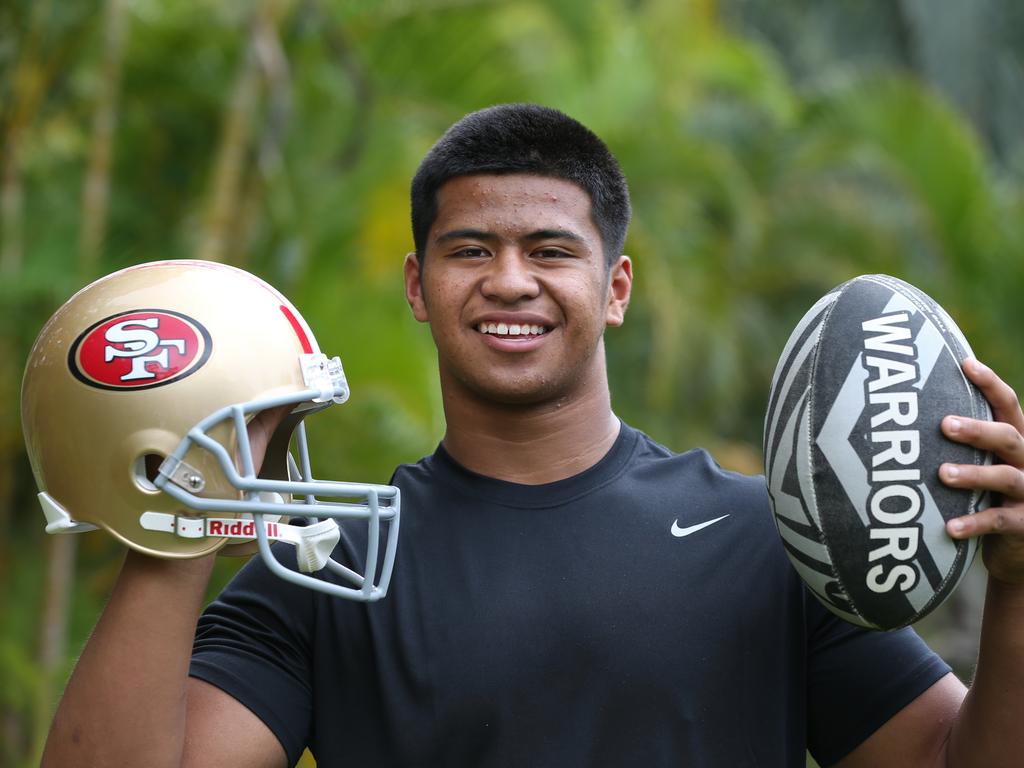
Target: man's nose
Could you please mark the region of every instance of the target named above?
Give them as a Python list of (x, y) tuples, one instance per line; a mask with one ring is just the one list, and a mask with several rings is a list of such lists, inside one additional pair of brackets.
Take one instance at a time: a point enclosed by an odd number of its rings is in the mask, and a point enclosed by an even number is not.
[(511, 304), (526, 299), (534, 298), (540, 293), (540, 285), (526, 255), (518, 251), (504, 250), (495, 255), (481, 284), (481, 291), (487, 297)]

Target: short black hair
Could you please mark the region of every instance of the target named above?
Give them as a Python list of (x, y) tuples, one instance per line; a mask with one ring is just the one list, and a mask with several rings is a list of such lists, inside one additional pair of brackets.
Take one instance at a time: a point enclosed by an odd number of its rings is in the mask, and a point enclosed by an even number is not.
[(573, 182), (587, 192), (591, 201), (591, 216), (600, 233), (606, 261), (609, 268), (622, 252), (631, 214), (628, 187), (618, 162), (601, 139), (581, 123), (557, 110), (535, 104), (517, 103), (497, 105), (468, 114), (450, 127), (423, 159), (411, 183), (411, 211), (413, 235), (417, 256), (422, 267), (428, 233), (437, 216), (437, 193), (445, 183), (455, 177), (483, 174), (533, 174), (558, 178)]

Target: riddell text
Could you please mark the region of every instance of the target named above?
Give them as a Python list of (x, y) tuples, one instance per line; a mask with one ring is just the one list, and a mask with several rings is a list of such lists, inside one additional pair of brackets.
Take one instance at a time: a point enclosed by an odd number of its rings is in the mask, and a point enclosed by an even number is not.
[[(252, 538), (256, 536), (255, 522), (251, 520), (240, 520), (229, 522), (218, 520), (209, 520), (207, 534), (213, 536), (226, 536)], [(278, 527), (276, 522), (266, 522), (265, 526), (268, 537), (273, 538), (278, 538)]]

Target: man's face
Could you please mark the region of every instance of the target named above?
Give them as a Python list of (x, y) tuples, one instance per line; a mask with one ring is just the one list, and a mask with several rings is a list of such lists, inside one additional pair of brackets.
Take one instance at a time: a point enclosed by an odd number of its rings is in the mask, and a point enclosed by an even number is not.
[(591, 218), (591, 202), (586, 192), (567, 180), (525, 174), (460, 176), (447, 182), (438, 192), (438, 215), (427, 236), (422, 273), (412, 253), (405, 262), (406, 295), (417, 319), (429, 323), (437, 347), (442, 382), (449, 394), (461, 394), (499, 403), (539, 403), (558, 400), (606, 386), (602, 337), (605, 325), (621, 325), (630, 294), (631, 266), (627, 257), (619, 257), (609, 273), (603, 253), (600, 235)]

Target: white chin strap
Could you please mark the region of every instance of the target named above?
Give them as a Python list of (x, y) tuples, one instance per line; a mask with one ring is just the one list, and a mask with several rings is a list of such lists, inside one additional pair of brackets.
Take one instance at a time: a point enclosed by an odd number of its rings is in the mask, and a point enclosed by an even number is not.
[(257, 525), (264, 525), (267, 539), (287, 542), (295, 546), (298, 567), (301, 572), (312, 573), (324, 568), (340, 538), (340, 531), (334, 519), (328, 518), (308, 526), (301, 526), (265, 519), (257, 521), (247, 514), (232, 518), (206, 517), (194, 517), (155, 512), (144, 512), (139, 519), (141, 527), (147, 530), (171, 533), (181, 538), (194, 539), (210, 537), (249, 540), (257, 538)]

